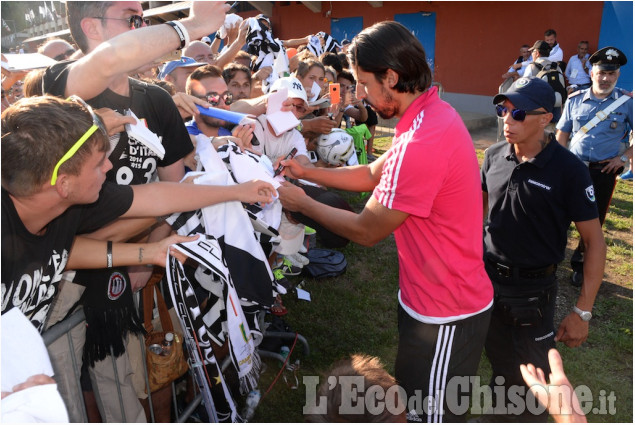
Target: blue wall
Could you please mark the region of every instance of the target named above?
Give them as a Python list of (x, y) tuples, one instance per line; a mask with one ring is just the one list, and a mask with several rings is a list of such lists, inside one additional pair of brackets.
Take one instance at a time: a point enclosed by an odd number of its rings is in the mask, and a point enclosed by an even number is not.
[(598, 49), (608, 46), (613, 46), (618, 48), (627, 55), (628, 62), (625, 66), (621, 67), (619, 80), (616, 86), (631, 91), (633, 90), (633, 62), (635, 59), (633, 56), (633, 3), (629, 1), (605, 1), (604, 6), (600, 34), (599, 38)]

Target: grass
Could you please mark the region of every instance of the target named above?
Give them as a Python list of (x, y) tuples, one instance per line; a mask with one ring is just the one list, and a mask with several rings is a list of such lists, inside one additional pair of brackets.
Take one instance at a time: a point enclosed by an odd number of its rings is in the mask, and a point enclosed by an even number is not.
[[(302, 355), (299, 343), (291, 356), (292, 361), (300, 360), (300, 367), (297, 374), (299, 386), (292, 390), (281, 376), (259, 406), (253, 422), (305, 422), (302, 409), (306, 402), (306, 391), (302, 377), (321, 375), (335, 361), (356, 352), (377, 356), (382, 360), (389, 372), (393, 374), (397, 342), (396, 313), (397, 309), (398, 267), (394, 240), (391, 236), (374, 247), (367, 248), (351, 244), (343, 250), (348, 262), (347, 272), (339, 277), (320, 280), (305, 278), (305, 289), (311, 293), (312, 302), (297, 300), (292, 294), (282, 298), (290, 313), (284, 319), (308, 340), (311, 352), (308, 356)], [(633, 296), (632, 291), (633, 263), (632, 259), (633, 187), (631, 182), (618, 182), (607, 220), (605, 232), (608, 249), (605, 278), (596, 302), (588, 340), (581, 347), (570, 349), (558, 343), (567, 373), (574, 386), (587, 385), (595, 399), (593, 407), (600, 407), (598, 401), (603, 394), (606, 401), (614, 394), (616, 410), (613, 414), (589, 411), (588, 418), (590, 422), (633, 422)], [(560, 292), (558, 296), (556, 324), (569, 312), (580, 291), (568, 284), (570, 269), (568, 260), (575, 245), (577, 233), (572, 227), (566, 260), (559, 267)], [(264, 393), (273, 381), (280, 368), (277, 361), (266, 360), (267, 368), (261, 379), (261, 389)], [(482, 385), (490, 381), (491, 370), (484, 355), (479, 368)], [(377, 137), (374, 145), (377, 152), (382, 153), (390, 146), (390, 137)], [(356, 195), (350, 195), (349, 200), (358, 211), (365, 203)], [(292, 372), (285, 372), (288, 383), (295, 383)], [(482, 149), (476, 152), (482, 162)], [(296, 277), (292, 281), (296, 283), (302, 278)]]

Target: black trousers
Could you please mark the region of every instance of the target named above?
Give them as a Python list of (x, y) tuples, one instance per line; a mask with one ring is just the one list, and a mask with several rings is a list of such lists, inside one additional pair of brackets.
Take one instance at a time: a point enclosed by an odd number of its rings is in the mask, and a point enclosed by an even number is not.
[(422, 323), (412, 317), (399, 305), (398, 318), (399, 341), (395, 367), (395, 377), (399, 385), (405, 390), (407, 398), (407, 415), (409, 421), (436, 422), (464, 422), (468, 407), (471, 390), (470, 378), (476, 375), (490, 318), (491, 308), (472, 317), (441, 325)]
[[(493, 312), (485, 344), (485, 350), (492, 367), (492, 380), (494, 413), (506, 422), (547, 422), (548, 415), (546, 411), (537, 416), (523, 406), (515, 409), (514, 392), (523, 392), (521, 398), (529, 403), (535, 403), (532, 395), (526, 397), (525, 393), (531, 394), (524, 383), (520, 370), (520, 365), (530, 363), (542, 369), (548, 378), (550, 371), (548, 360), (548, 350), (555, 347), (554, 315), (557, 290), (557, 281), (555, 273), (548, 277), (537, 279), (528, 279), (516, 277), (503, 277), (486, 261), (486, 269), (494, 287), (495, 299)], [(496, 387), (504, 387), (505, 391), (496, 391)], [(503, 397), (497, 396), (504, 393)]]
[[(589, 168), (590, 175), (593, 183), (595, 196), (599, 215), (600, 222), (603, 226), (616, 184), (616, 177), (623, 173), (623, 167), (619, 169), (614, 173), (602, 173), (600, 166), (592, 163)], [(584, 243), (580, 238), (578, 245), (571, 258), (571, 265), (574, 272), (583, 272), (583, 263)]]

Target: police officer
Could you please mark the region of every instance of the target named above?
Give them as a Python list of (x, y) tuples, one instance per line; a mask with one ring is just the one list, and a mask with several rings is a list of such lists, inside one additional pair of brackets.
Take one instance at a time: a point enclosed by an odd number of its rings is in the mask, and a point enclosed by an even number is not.
[[(625, 164), (632, 158), (633, 152), (628, 142), (628, 133), (633, 127), (633, 107), (632, 94), (615, 87), (620, 74), (620, 67), (627, 63), (627, 59), (623, 52), (615, 47), (605, 47), (594, 53), (589, 60), (592, 65), (591, 74), (592, 84), (590, 88), (572, 93), (566, 103), (562, 116), (557, 125), (557, 141), (566, 148), (570, 136), (569, 150), (588, 165), (594, 188), (600, 221), (603, 224), (616, 183), (616, 176), (620, 175)], [(581, 240), (571, 259), (573, 272), (572, 285), (580, 287), (583, 281), (584, 244)]]
[[(574, 348), (586, 340), (593, 304), (603, 276), (606, 248), (593, 195), (592, 184), (587, 168), (575, 156), (557, 143), (553, 134), (544, 132), (551, 119), (554, 106), (554, 91), (546, 81), (535, 77), (524, 77), (517, 80), (507, 92), (494, 97), (497, 115), (503, 119), (505, 140), (493, 145), (486, 151), (481, 173), (484, 206), (486, 210), (485, 243), (485, 267), (494, 287), (494, 307), (484, 349), (493, 369), (492, 384), (505, 387), (504, 400), (494, 400), (494, 406), (503, 407), (492, 412), (498, 417), (484, 417), (480, 421), (513, 421), (546, 422), (548, 416), (546, 412), (536, 416), (526, 409), (506, 410), (513, 397), (512, 392), (525, 389), (519, 365), (530, 362), (549, 374), (548, 351), (559, 341)], [(564, 259), (568, 227), (573, 220), (587, 247), (587, 260), (584, 265), (587, 279), (576, 303), (555, 332), (554, 317), (557, 288), (556, 267)], [(494, 391), (495, 397), (500, 397), (501, 391)]]

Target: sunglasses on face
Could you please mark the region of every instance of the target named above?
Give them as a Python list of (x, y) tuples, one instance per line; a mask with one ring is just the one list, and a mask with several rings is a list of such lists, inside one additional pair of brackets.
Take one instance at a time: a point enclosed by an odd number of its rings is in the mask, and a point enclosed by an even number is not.
[(55, 59), (53, 60), (59, 61), (67, 59), (75, 53), (75, 51), (74, 49), (70, 49), (52, 58)]
[(93, 122), (91, 126), (62, 157), (55, 166), (52, 175), (51, 182), (51, 186), (55, 185), (57, 180), (59, 168), (74, 155), (81, 147), (96, 131), (100, 129), (100, 121), (94, 112), (93, 109), (80, 98), (78, 96), (72, 95), (66, 100), (78, 103), (84, 107), (91, 115)]
[(136, 29), (141, 28), (144, 24), (149, 27), (150, 23), (150, 20), (139, 15), (132, 15), (127, 18), (119, 18), (97, 17), (92, 17), (94, 18), (104, 20), (120, 20), (127, 21), (130, 29)]
[(195, 96), (198, 98), (206, 101), (215, 107), (219, 105), (222, 98), (225, 105), (230, 105), (233, 101), (233, 96), (230, 92), (226, 92), (222, 95), (214, 92), (207, 94), (203, 96)]
[(539, 111), (526, 111), (518, 109), (514, 109), (510, 110), (502, 105), (498, 104), (500, 105), (496, 105), (496, 112), (498, 117), (504, 117), (509, 111), (513, 119), (520, 122), (524, 121), (527, 115), (541, 115), (546, 114), (549, 112)]

